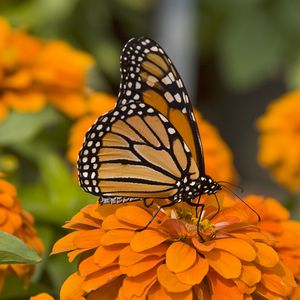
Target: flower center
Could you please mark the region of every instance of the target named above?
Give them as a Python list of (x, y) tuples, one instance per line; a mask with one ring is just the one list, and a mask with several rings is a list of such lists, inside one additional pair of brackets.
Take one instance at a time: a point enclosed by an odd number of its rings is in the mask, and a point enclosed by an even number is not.
[(176, 209), (177, 219), (182, 220), (189, 223), (193, 223), (193, 219), (194, 219), (193, 215), (192, 210), (186, 207), (176, 207)]
[(209, 219), (205, 219), (201, 221), (199, 225), (200, 232), (203, 234), (203, 238), (206, 240), (209, 240), (214, 239), (217, 231), (215, 225), (208, 220)]
[[(199, 231), (203, 239), (203, 240), (207, 241), (215, 238), (217, 231), (215, 225), (208, 219), (204, 219), (199, 221), (198, 219), (193, 213), (192, 209), (186, 207), (182, 207), (178, 206), (175, 210), (176, 215), (176, 219), (182, 221), (184, 224), (190, 235), (198, 235), (198, 231)], [(198, 230), (197, 231), (197, 226), (199, 226)]]

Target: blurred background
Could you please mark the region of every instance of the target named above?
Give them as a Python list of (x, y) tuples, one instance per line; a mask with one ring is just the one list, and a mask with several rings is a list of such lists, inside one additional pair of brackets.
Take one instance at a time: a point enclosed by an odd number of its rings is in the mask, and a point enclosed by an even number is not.
[[(257, 164), (257, 131), (255, 125), (256, 119), (264, 113), (269, 102), (281, 96), (285, 92), (300, 87), (300, 0), (220, 0), (113, 0), (109, 1), (99, 0), (13, 0), (0, 2), (0, 15), (8, 19), (14, 28), (24, 28), (27, 32), (44, 40), (57, 39), (66, 41), (77, 49), (90, 53), (96, 59), (96, 65), (89, 74), (88, 85), (96, 90), (117, 95), (119, 82), (119, 57), (121, 49), (128, 39), (134, 36), (148, 36), (158, 41), (170, 56), (182, 76), (194, 105), (200, 110), (204, 117), (217, 127), (222, 137), (233, 152), (234, 162), (240, 178), (240, 184), (247, 193), (261, 193), (278, 197), (288, 193), (272, 180), (269, 173)], [(18, 188), (20, 196), (24, 200), (24, 207), (34, 214), (39, 225), (39, 231), (48, 247), (61, 234), (56, 231), (77, 210), (92, 198), (77, 190), (66, 190), (66, 186), (70, 185), (69, 167), (56, 156), (46, 155), (43, 162), (36, 165), (31, 161), (34, 155), (28, 147), (28, 141), (22, 145), (22, 152), (19, 144), (0, 142), (2, 158), (0, 164), (1, 168)], [(50, 258), (45, 275), (42, 265), (35, 276), (37, 282), (43, 273), (44, 282), (51, 281), (51, 287), (38, 283), (35, 288), (39, 290), (45, 289), (58, 291), (62, 280), (70, 273), (70, 266), (60, 267), (66, 260), (63, 256)], [(62, 130), (54, 129), (70, 127), (70, 120), (59, 120), (55, 117), (49, 117), (48, 128), (52, 129), (39, 136), (45, 145), (55, 136), (62, 140), (68, 139)], [(59, 200), (59, 205), (48, 208), (42, 206), (49, 201), (41, 198), (42, 192), (50, 192), (54, 185), (61, 198), (82, 198), (82, 202), (65, 206), (63, 210), (60, 205), (65, 201)], [(47, 178), (48, 185), (40, 186), (26, 185), (26, 180), (30, 183), (38, 167), (42, 178)], [(12, 290), (7, 288), (2, 299), (12, 299), (19, 296), (9, 294)], [(19, 160), (18, 155), (27, 159)], [(58, 151), (66, 151), (63, 146)], [(49, 164), (55, 171), (49, 170)], [(49, 224), (54, 225), (50, 230)]]
[(278, 97), (287, 90), (298, 87), (300, 82), (300, 20), (299, 16), (300, 0), (276, 0), (272, 1), (250, 0), (242, 1), (234, 0), (214, 1), (208, 0), (165, 0), (161, 1), (147, 0), (115, 0), (111, 1), (89, 0), (70, 0), (66, 1), (46, 0), (13, 0), (0, 2), (0, 12), (16, 26), (25, 28), (30, 32), (44, 39), (62, 39), (69, 42), (77, 48), (91, 53), (97, 59), (97, 65), (89, 79), (90, 86), (117, 95), (119, 80), (119, 55), (124, 43), (133, 36), (148, 36), (158, 41), (173, 60), (182, 76), (194, 105), (199, 108), (205, 117), (218, 127), (222, 136), (233, 151), (235, 162), (241, 178), (241, 184), (248, 192), (260, 192), (262, 185), (264, 192), (268, 188), (269, 194), (277, 194), (281, 190), (269, 180), (269, 175), (256, 164), (256, 138), (255, 121), (264, 111), (268, 102)]

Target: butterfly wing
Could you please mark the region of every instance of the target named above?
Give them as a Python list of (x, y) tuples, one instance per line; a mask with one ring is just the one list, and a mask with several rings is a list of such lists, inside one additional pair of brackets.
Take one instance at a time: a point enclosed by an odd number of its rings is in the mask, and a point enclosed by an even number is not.
[(196, 180), (199, 176), (198, 168), (189, 149), (177, 131), (165, 117), (150, 106), (141, 102), (119, 106), (97, 120), (88, 132), (82, 148), (79, 154), (78, 167), (80, 184), (85, 191), (100, 196), (102, 203), (115, 203), (139, 200), (147, 198), (170, 198), (178, 192), (178, 181), (187, 175)]
[(150, 39), (141, 37), (143, 38), (134, 38), (129, 41), (122, 50), (121, 61), (121, 79), (119, 95), (119, 106), (134, 101), (141, 101), (151, 106), (166, 117), (183, 138), (189, 147), (201, 173), (204, 175), (205, 171), (202, 146), (198, 129), (192, 107), (188, 95), (181, 78), (172, 62), (161, 47), (157, 43)]

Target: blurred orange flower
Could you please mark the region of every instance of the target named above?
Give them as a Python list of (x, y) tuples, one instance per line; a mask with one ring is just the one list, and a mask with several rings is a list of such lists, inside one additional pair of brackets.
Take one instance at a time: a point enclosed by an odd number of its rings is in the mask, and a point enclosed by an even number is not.
[(33, 296), (30, 297), (30, 300), (56, 300), (53, 297), (46, 293), (40, 293), (40, 294)]
[[(300, 222), (296, 221), (290, 220), (290, 215), (287, 209), (282, 206), (275, 198), (251, 195), (245, 198), (244, 201), (257, 211), (261, 217), (261, 222), (257, 223), (257, 226), (261, 228), (262, 230), (271, 234), (276, 242), (273, 246), (283, 261), (293, 273), (298, 285), (300, 284)], [(293, 300), (300, 299), (300, 290), (299, 287), (294, 290), (293, 295), (291, 295), (289, 299)], [(248, 213), (251, 213), (249, 209)], [(254, 218), (253, 222), (255, 222)]]
[(296, 192), (300, 187), (300, 104), (300, 91), (295, 91), (284, 95), (269, 105), (265, 114), (258, 119), (257, 125), (259, 132), (259, 145), (258, 160), (261, 165), (269, 170), (276, 181), (291, 191)]
[[(0, 120), (4, 119), (9, 109), (25, 112), (34, 112), (42, 110), (48, 101), (71, 117), (76, 117), (85, 113), (84, 98), (84, 94), (85, 82), (88, 69), (92, 66), (93, 60), (91, 56), (85, 53), (75, 50), (66, 43), (61, 41), (43, 41), (35, 37), (29, 35), (21, 30), (13, 30), (10, 25), (4, 18), (0, 18), (0, 75), (1, 79), (0, 88), (1, 92), (0, 105)], [(66, 109), (65, 101), (69, 104), (69, 109)]]
[(272, 236), (257, 226), (250, 223), (252, 216), (236, 205), (228, 205), (212, 219), (216, 210), (207, 197), (206, 207), (199, 224), (200, 238), (197, 233), (197, 218), (193, 209), (185, 204), (178, 204), (173, 208), (162, 210), (146, 230), (137, 231), (145, 226), (157, 208), (153, 207), (147, 209), (136, 205), (121, 205), (109, 206), (87, 205), (64, 226), (73, 230), (54, 245), (53, 254), (67, 251), (70, 263), (77, 255), (81, 257), (77, 272), (71, 275), (62, 286), (60, 299), (101, 299), (127, 299), (210, 299), (217, 300), (228, 299), (228, 294), (233, 299), (252, 299), (258, 295), (270, 299), (282, 299), (291, 295), (295, 286), (293, 274), (279, 257), (273, 246), (275, 242)]
[(233, 183), (237, 181), (237, 173), (234, 166), (233, 160), (233, 156), (231, 151), (221, 137), (216, 127), (215, 127), (205, 120), (198, 111), (195, 111), (196, 118), (198, 125), (203, 145), (204, 154), (205, 158), (205, 163), (206, 173), (213, 177), (216, 181), (225, 181)]
[[(19, 201), (15, 187), (4, 179), (0, 178), (0, 230), (7, 232), (14, 235), (24, 241), (29, 246), (37, 251), (41, 255), (44, 253), (44, 248), (42, 243), (35, 230), (33, 217), (26, 211), (22, 209)], [(34, 270), (34, 265), (12, 264), (0, 264), (0, 292), (4, 284), (5, 274), (12, 274), (22, 278), (27, 284)]]
[(87, 97), (86, 104), (86, 110), (87, 114), (83, 116), (78, 120), (74, 123), (70, 131), (69, 146), (67, 156), (68, 159), (71, 163), (76, 164), (79, 152), (83, 142), (85, 135), (88, 130), (97, 119), (103, 114), (107, 112), (112, 109), (116, 105), (116, 101), (115, 97), (105, 93), (91, 93), (89, 97)]

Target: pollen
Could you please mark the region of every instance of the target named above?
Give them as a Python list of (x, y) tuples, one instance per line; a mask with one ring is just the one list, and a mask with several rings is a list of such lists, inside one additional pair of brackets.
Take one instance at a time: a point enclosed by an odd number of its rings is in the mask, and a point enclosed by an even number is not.
[(191, 209), (186, 207), (176, 207), (176, 218), (180, 220), (182, 220), (189, 223), (194, 223), (193, 218), (193, 213)]
[(200, 222), (199, 227), (200, 232), (204, 234), (202, 235), (205, 236), (205, 240), (210, 240), (214, 238), (215, 238), (217, 230), (216, 229), (215, 224), (211, 223), (210, 220), (206, 219), (205, 219)]

